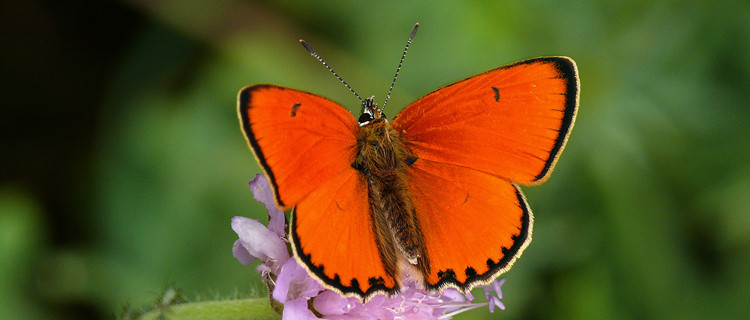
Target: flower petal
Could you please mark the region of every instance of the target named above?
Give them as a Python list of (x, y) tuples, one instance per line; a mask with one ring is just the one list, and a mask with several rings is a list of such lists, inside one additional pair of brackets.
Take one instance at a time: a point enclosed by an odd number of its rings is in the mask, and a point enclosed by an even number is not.
[(280, 237), (285, 237), (285, 217), (284, 212), (277, 207), (276, 204), (275, 196), (266, 176), (259, 174), (248, 183), (252, 191), (254, 199), (264, 204), (268, 212), (269, 218), (269, 223), (268, 228)]
[[(488, 300), (489, 308), (490, 313), (494, 313), (494, 308), (497, 307), (501, 310), (505, 310), (505, 307), (501, 300), (502, 296), (501, 286), (505, 282), (504, 278), (499, 281), (496, 280), (492, 282), (491, 287), (490, 285), (484, 286), (484, 292), (485, 296)], [(492, 294), (494, 291), (495, 295)]]
[(290, 257), (284, 240), (271, 231), (258, 221), (253, 219), (238, 216), (233, 218), (231, 224), (233, 229), (238, 235), (240, 244), (250, 255), (260, 259), (265, 262), (271, 260), (274, 265), (280, 265), (288, 260)]
[(504, 298), (503, 297), (501, 289), (501, 287), (504, 283), (505, 282), (505, 278), (498, 280), (494, 281), (493, 282), (493, 286), (494, 290), (497, 294), (497, 297), (500, 299)]
[(242, 245), (240, 240), (236, 240), (233, 246), (233, 255), (240, 263), (244, 265), (248, 265), (257, 259), (253, 256)]
[(313, 307), (321, 314), (325, 316), (336, 315), (340, 315), (348, 312), (351, 308), (350, 309), (349, 299), (344, 297), (333, 291), (327, 290), (322, 292), (317, 296), (315, 298), (313, 302)]
[(308, 298), (316, 296), (319, 292), (325, 289), (314, 279), (310, 277), (306, 270), (297, 263), (296, 259), (290, 259), (283, 264), (276, 280), (276, 286), (272, 294), (273, 298), (282, 303), (302, 297)]
[(473, 295), (470, 291), (466, 291), (465, 294), (467, 301), (473, 301), (475, 299)]
[(284, 320), (311, 319), (321, 319), (316, 317), (308, 307), (307, 298), (299, 298), (288, 301), (284, 304), (284, 308), (282, 318)]

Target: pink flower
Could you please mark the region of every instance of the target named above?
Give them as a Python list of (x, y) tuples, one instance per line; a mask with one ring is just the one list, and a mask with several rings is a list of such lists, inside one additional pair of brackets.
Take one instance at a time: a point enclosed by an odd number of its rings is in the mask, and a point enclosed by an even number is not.
[(258, 174), (250, 183), (254, 198), (265, 205), (269, 214), (269, 227), (265, 226), (256, 220), (243, 217), (233, 217), (232, 227), (239, 237), (233, 248), (233, 254), (243, 265), (248, 265), (257, 259), (262, 261), (256, 269), (272, 290), (271, 295), (273, 299), (284, 305), (283, 319), (320, 319), (315, 314), (322, 315), (324, 319), (338, 320), (349, 319), (448, 319), (459, 313), (484, 306), (489, 306), (489, 311), (493, 313), (495, 307), (504, 310), (501, 287), (505, 280), (495, 281), (489, 285), (481, 287), (488, 302), (474, 303), (471, 293), (464, 295), (452, 288), (447, 289), (440, 293), (424, 291), (417, 286), (417, 281), (413, 279), (402, 279), (403, 285), (399, 294), (393, 296), (377, 295), (365, 302), (355, 297), (344, 297), (334, 291), (325, 289), (318, 281), (311, 277), (303, 267), (299, 265), (296, 259), (291, 259), (287, 243), (284, 212), (276, 207), (273, 193), (266, 177)]
[(318, 295), (324, 288), (315, 280), (310, 277), (305, 269), (297, 263), (296, 259), (289, 259), (283, 266), (277, 278), (275, 286), (271, 295), (276, 300), (284, 305), (283, 319), (318, 319), (308, 307), (308, 300)]

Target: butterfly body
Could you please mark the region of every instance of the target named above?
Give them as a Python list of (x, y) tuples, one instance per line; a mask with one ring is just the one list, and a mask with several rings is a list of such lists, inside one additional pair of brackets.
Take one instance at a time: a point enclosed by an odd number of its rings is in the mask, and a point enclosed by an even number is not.
[(414, 278), (419, 286), (431, 291), (453, 287), (465, 292), (479, 284), (486, 284), (510, 268), (531, 240), (533, 216), (518, 185), (536, 185), (546, 180), (566, 142), (574, 121), (578, 102), (578, 78), (575, 63), (566, 57), (548, 57), (526, 60), (487, 71), (436, 90), (406, 107), (390, 123), (369, 98), (363, 105), (365, 113), (357, 121), (348, 110), (330, 100), (308, 92), (267, 84), (250, 86), (240, 91), (238, 105), (240, 122), (248, 142), (272, 184), (279, 207), (293, 210), (289, 231), (295, 258), (317, 279), (328, 288), (346, 295), (367, 299), (377, 293), (393, 294), (399, 291), (406, 276)]
[(408, 177), (405, 169), (417, 160), (402, 142), (400, 134), (390, 125), (385, 117), (376, 106), (370, 106), (372, 113), (377, 117), (361, 123), (357, 138), (357, 156), (352, 166), (362, 174), (368, 186), (368, 197), (377, 244), (386, 271), (390, 276), (398, 278), (398, 261), (403, 258), (425, 274), (430, 268), (423, 241), (423, 237), (419, 228), (408, 188)]

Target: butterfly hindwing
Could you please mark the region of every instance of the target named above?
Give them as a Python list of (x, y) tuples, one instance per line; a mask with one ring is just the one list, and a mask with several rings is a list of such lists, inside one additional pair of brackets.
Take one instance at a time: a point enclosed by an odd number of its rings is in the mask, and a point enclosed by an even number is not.
[(295, 207), (291, 225), (291, 235), (295, 255), (305, 263), (310, 271), (330, 287), (346, 295), (354, 295), (364, 298), (376, 292), (392, 293), (398, 290), (396, 279), (387, 274), (381, 261), (370, 215), (370, 206), (367, 195), (367, 185), (363, 176), (352, 169), (342, 172), (325, 182)]
[(393, 121), (394, 128), (401, 133), (406, 146), (416, 155), (421, 158), (475, 169), (522, 184), (536, 184), (544, 181), (553, 167), (559, 154), (563, 148), (575, 118), (578, 98), (578, 78), (575, 63), (567, 57), (548, 57), (527, 60), (494, 69), (460, 81), (432, 92), (408, 106)]
[(396, 280), (385, 273), (374, 237), (368, 197), (367, 183), (362, 175), (352, 167), (356, 153), (356, 137), (359, 127), (351, 113), (331, 100), (303, 91), (272, 85), (255, 85), (243, 89), (239, 96), (239, 112), (241, 124), (249, 143), (272, 183), (278, 205), (286, 209), (294, 207), (290, 229), (293, 249), (297, 258), (313, 276), (330, 288), (346, 294), (353, 294), (363, 297), (379, 292), (394, 292), (398, 290)]
[(410, 191), (421, 228), (424, 235), (425, 245), (430, 261), (430, 270), (424, 282), (429, 289), (440, 289), (450, 286), (466, 291), (478, 284), (487, 283), (509, 268), (531, 240), (533, 217), (519, 189), (513, 183), (486, 173), (455, 165), (419, 159), (408, 169)]

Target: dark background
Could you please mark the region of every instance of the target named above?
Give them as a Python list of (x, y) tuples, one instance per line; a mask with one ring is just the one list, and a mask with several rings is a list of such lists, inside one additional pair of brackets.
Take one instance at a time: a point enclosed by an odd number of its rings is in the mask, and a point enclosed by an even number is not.
[(744, 318), (750, 311), (750, 107), (747, 96), (750, 85), (750, 5), (745, 1), (713, 3), (675, 1), (602, 3), (593, 1), (463, 2), (438, 1), (332, 2), (325, 6), (288, 1), (25, 1), (0, 3), (2, 89), (0, 123), (0, 318), (101, 318), (119, 314), (124, 306), (150, 306), (163, 290), (174, 283), (188, 300), (244, 297), (261, 286), (253, 269), (240, 265), (230, 254), (236, 236), (229, 226), (231, 216), (265, 217), (261, 206), (253, 201), (246, 184), (259, 170), (239, 130), (235, 107), (236, 92), (245, 85), (268, 82), (299, 88), (330, 97), (357, 112), (357, 100), (296, 42), (303, 37), (362, 95), (384, 97), (409, 32), (416, 21), (421, 25), (389, 104), (392, 114), (418, 97), (451, 82), (497, 66), (536, 56), (567, 55), (577, 61), (581, 78), (580, 111), (568, 145), (551, 179), (542, 186), (524, 189), (535, 214), (534, 241), (506, 277), (504, 289), (507, 311), (491, 314), (482, 309), (465, 314), (463, 318), (570, 319), (693, 319)]

